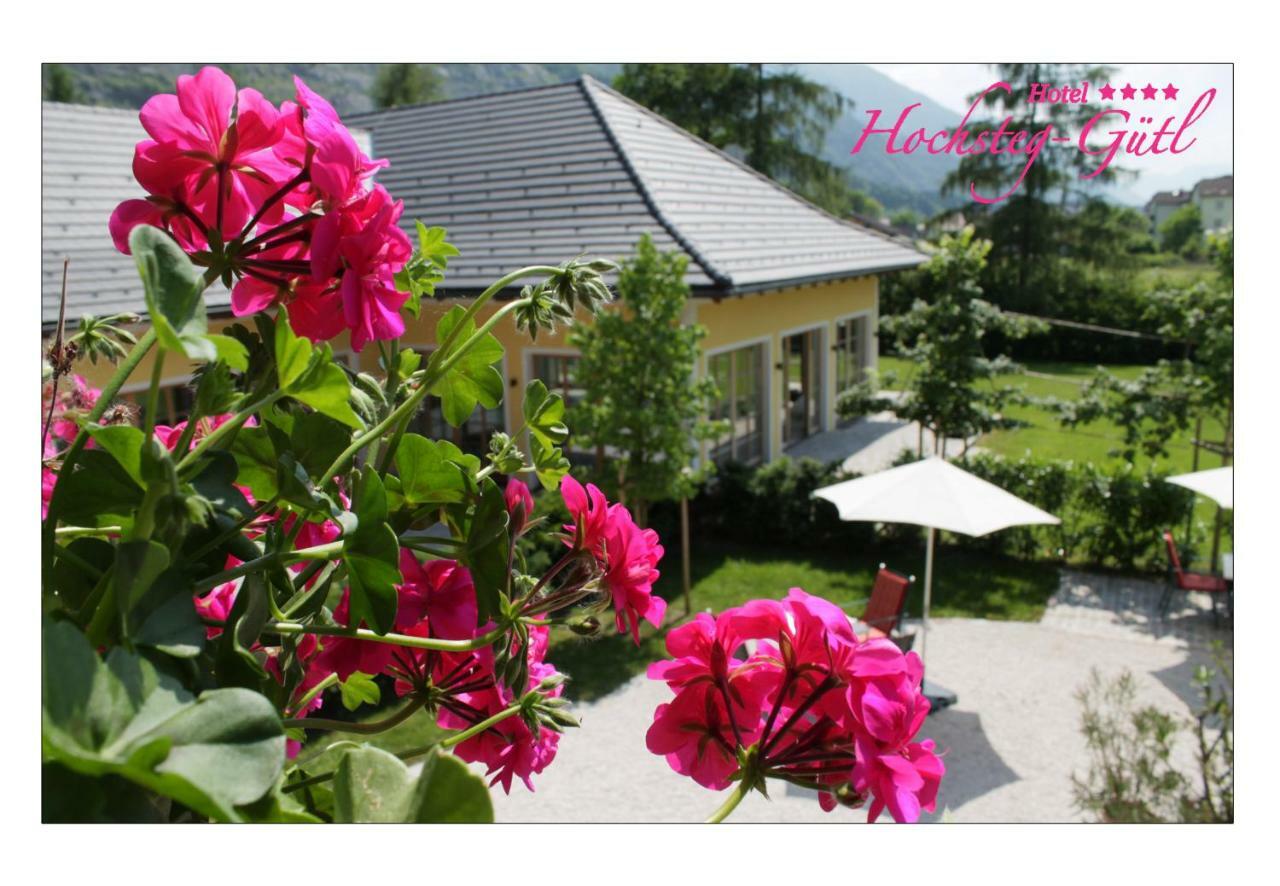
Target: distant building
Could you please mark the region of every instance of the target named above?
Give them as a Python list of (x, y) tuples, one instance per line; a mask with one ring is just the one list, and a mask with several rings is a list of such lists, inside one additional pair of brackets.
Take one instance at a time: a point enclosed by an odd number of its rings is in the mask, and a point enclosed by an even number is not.
[(1204, 231), (1211, 233), (1217, 233), (1233, 227), (1233, 175), (1200, 180), (1190, 191), (1182, 190), (1157, 192), (1144, 207), (1144, 212), (1150, 221), (1152, 235), (1158, 234), (1161, 227), (1171, 214), (1188, 203), (1192, 203), (1200, 209)]

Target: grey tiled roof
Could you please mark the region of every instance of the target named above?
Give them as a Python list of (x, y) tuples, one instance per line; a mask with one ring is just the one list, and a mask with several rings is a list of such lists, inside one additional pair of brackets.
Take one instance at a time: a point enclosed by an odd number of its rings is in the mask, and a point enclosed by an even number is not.
[(406, 204), (405, 220), (444, 226), (462, 254), (451, 262), (445, 293), (480, 290), (505, 273), (526, 264), (556, 263), (581, 253), (626, 259), (640, 234), (649, 231), (661, 249), (682, 248), (690, 257), (687, 281), (702, 294), (734, 293), (879, 272), (917, 265), (924, 255), (867, 228), (832, 217), (731, 157), (589, 77), (575, 82), (467, 99), (381, 111), (351, 118), (351, 122), (372, 131), (375, 154), (392, 161), (378, 179)]
[[(42, 111), (42, 318), (46, 324), (57, 320), (64, 258), (69, 257), (67, 320), (72, 325), (84, 314), (102, 316), (124, 311), (141, 312), (143, 304), (138, 272), (132, 258), (116, 252), (108, 230), (108, 218), (120, 201), (146, 195), (131, 175), (134, 145), (147, 137), (135, 111), (45, 102)], [(215, 309), (229, 306), (229, 293), (218, 284), (207, 292), (208, 304)]]
[[(830, 216), (763, 176), (589, 77), (575, 82), (353, 116), (347, 122), (372, 133), (374, 155), (392, 161), (377, 177), (404, 204), (406, 229), (417, 219), (445, 227), (463, 255), (451, 261), (443, 294), (465, 295), (486, 287), (503, 274), (527, 264), (555, 264), (583, 253), (626, 259), (641, 233), (651, 233), (660, 249), (682, 248), (690, 257), (687, 279), (697, 294), (728, 294), (874, 273), (917, 265), (924, 255), (865, 227)], [(144, 195), (131, 174), (133, 147), (145, 134), (134, 111), (45, 103), (43, 109), (43, 319), (56, 321), (63, 256), (71, 256), (67, 318), (142, 309), (142, 294), (132, 259), (115, 252), (106, 223), (118, 201)], [(211, 309), (226, 309), (229, 294), (219, 286), (208, 293)]]

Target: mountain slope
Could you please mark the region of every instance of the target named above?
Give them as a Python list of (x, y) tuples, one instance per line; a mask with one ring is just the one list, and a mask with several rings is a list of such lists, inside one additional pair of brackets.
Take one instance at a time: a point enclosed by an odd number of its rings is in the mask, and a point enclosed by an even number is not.
[(929, 132), (953, 128), (959, 121), (959, 115), (869, 66), (862, 64), (798, 64), (793, 69), (811, 79), (835, 90), (855, 102), (828, 132), (824, 153), (826, 160), (850, 170), (857, 184), (891, 209), (909, 207), (930, 214), (950, 205), (957, 205), (963, 198), (953, 195), (940, 197), (940, 187), (945, 176), (957, 166), (957, 158), (950, 155), (931, 155), (923, 151), (908, 155), (889, 155), (883, 151), (884, 136), (875, 136), (856, 156), (850, 151), (870, 118), (867, 112), (874, 109), (882, 111), (876, 127), (890, 127), (907, 105), (921, 103), (910, 115), (909, 124), (913, 129), (923, 127)]

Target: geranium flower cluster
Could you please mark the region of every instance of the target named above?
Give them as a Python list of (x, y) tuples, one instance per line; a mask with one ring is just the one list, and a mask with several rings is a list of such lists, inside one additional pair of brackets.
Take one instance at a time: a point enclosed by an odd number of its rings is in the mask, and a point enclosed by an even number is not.
[[(88, 384), (84, 378), (74, 374), (70, 379), (70, 387), (59, 387), (55, 397), (55, 387), (52, 381), (45, 383), (42, 393), (42, 482), (41, 486), (42, 500), (41, 520), (47, 517), (48, 508), (57, 480), (57, 472), (51, 463), (58, 458), (62, 447), (73, 442), (79, 430), (78, 420), (95, 407), (101, 392)], [(123, 413), (116, 415), (103, 415), (103, 424), (109, 424), (127, 420), (129, 415)], [(43, 431), (47, 423), (47, 434)]]
[(573, 536), (566, 543), (593, 555), (603, 573), (602, 579), (614, 607), (618, 633), (629, 633), (638, 646), (640, 620), (644, 620), (656, 627), (661, 626), (667, 602), (653, 593), (653, 586), (660, 574), (656, 567), (664, 552), (655, 531), (638, 527), (628, 509), (620, 503), (609, 504), (604, 494), (592, 483), (584, 487), (571, 476), (565, 476), (561, 483), (562, 498), (575, 522), (563, 528)]
[(136, 144), (133, 173), (149, 196), (120, 203), (108, 223), (116, 247), (127, 255), (129, 234), (140, 223), (168, 231), (197, 264), (234, 283), (232, 305), (235, 315), (249, 315), (276, 303), (287, 304), (294, 329), (314, 340), (328, 340), (348, 328), (353, 348), (360, 351), (368, 341), (393, 339), (405, 331), (400, 311), (409, 294), (397, 291), (393, 278), (411, 256), (410, 241), (397, 225), (404, 207), (369, 177), (387, 162), (367, 158), (332, 106), (295, 77), (296, 99), (275, 106), (254, 89), (237, 89), (231, 78), (217, 67), (204, 67), (197, 75), (178, 77), (176, 94), (156, 94), (141, 108), (140, 120), (150, 138)]
[(667, 649), (674, 658), (650, 664), (648, 677), (668, 683), (676, 697), (658, 707), (646, 740), (650, 752), (664, 756), (674, 770), (713, 790), (723, 790), (740, 779), (753, 788), (772, 778), (815, 789), (824, 809), (869, 802), (868, 821), (875, 821), (886, 808), (897, 822), (915, 822), (923, 811), (933, 811), (944, 767), (931, 740), (914, 740), (930, 708), (921, 690), (923, 667), (915, 653), (904, 653), (889, 639), (858, 640), (844, 611), (830, 603), (794, 587), (783, 601), (755, 600), (714, 617), (704, 613), (667, 634)]

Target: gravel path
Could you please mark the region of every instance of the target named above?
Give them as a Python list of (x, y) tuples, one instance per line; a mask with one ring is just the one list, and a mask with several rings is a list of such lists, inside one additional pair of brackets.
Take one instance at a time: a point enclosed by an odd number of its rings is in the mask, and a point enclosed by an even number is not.
[[(930, 677), (958, 694), (957, 705), (931, 715), (922, 732), (945, 750), (947, 768), (936, 818), (962, 822), (1081, 821), (1082, 815), (1073, 808), (1070, 775), (1083, 769), (1088, 760), (1079, 730), (1080, 708), (1073, 696), (1095, 666), (1107, 677), (1129, 668), (1139, 681), (1139, 701), (1185, 712), (1194, 666), (1208, 659), (1205, 643), (1219, 637), (1230, 647), (1230, 631), (1214, 627), (1205, 598), (1178, 601), (1170, 619), (1158, 620), (1153, 612), (1161, 590), (1157, 584), (1064, 572), (1061, 587), (1040, 623), (999, 622), (974, 619), (933, 619), (928, 646)], [(557, 760), (535, 782), (535, 795), (517, 785), (510, 796), (494, 793), (499, 822), (687, 822), (703, 820), (724, 798), (671, 771), (663, 759), (648, 753), (643, 740), (655, 707), (670, 697), (667, 688), (640, 676), (605, 698), (577, 708), (583, 727), (564, 735)], [(844, 810), (824, 815), (810, 792), (777, 784), (771, 799), (752, 794), (730, 819), (745, 822), (862, 822), (864, 813)]]

